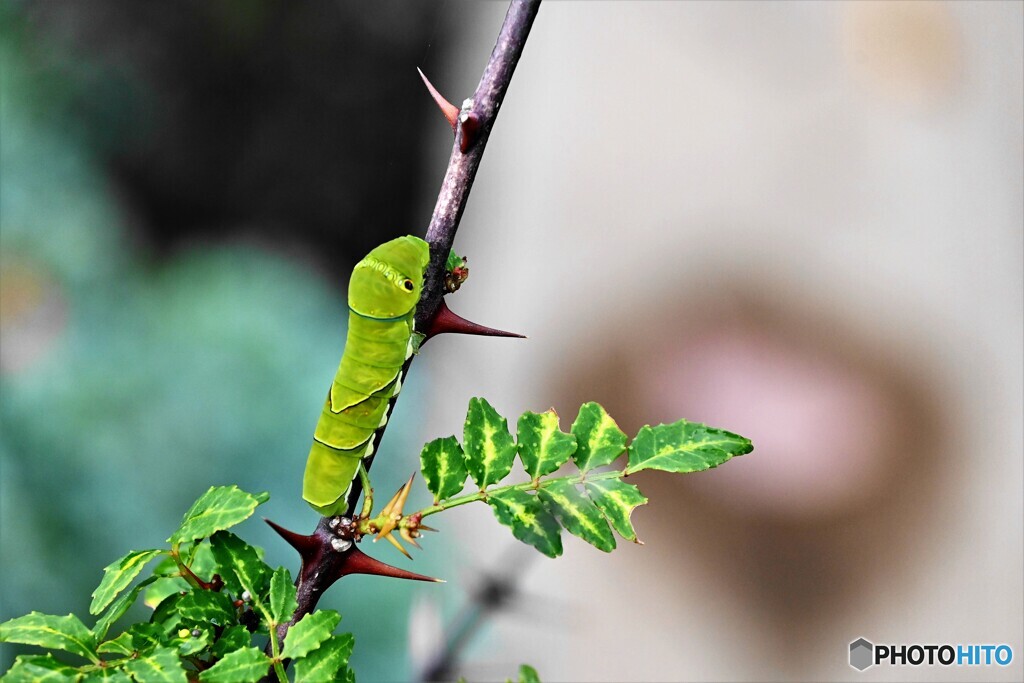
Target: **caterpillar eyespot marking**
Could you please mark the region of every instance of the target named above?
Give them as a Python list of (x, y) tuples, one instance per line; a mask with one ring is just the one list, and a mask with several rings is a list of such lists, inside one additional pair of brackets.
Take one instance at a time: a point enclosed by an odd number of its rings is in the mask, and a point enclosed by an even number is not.
[(429, 261), (428, 243), (416, 237), (406, 235), (376, 247), (354, 267), (350, 281), (348, 295), (349, 318), (347, 338), (343, 355), (317, 424), (303, 479), (303, 498), (318, 512), (328, 517), (345, 513), (347, 492), (357, 473), (360, 461), (374, 453), (377, 432), (385, 427), (392, 402), (402, 388), (404, 364), (412, 354), (415, 311), (423, 284), (423, 273)]

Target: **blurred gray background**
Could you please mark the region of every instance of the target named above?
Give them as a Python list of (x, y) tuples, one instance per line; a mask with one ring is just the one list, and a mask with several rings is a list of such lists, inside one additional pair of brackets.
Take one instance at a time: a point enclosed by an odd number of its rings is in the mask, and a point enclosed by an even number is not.
[[(484, 506), (448, 513), (411, 566), (386, 548), (369, 548), (377, 557), (450, 579), (443, 588), (347, 578), (327, 598), (356, 636), (360, 680), (408, 680), (420, 676), (444, 645), (434, 626), (456, 624), (487, 574), (508, 568), (518, 590), (457, 656), (457, 672), (472, 680), (501, 680), (527, 661), (548, 681), (805, 680), (1021, 680), (1023, 671), (1022, 227), (1024, 223), (1024, 5), (1017, 3), (739, 3), (549, 2), (543, 6), (487, 150), (456, 246), (471, 259), (472, 278), (450, 305), (466, 317), (530, 335), (528, 341), (441, 337), (425, 349), (375, 469), (380, 488), (399, 486), (424, 440), (460, 431), (467, 398), (482, 394), (507, 416), (555, 406), (567, 429), (581, 401), (600, 400), (626, 431), (686, 416), (752, 437), (755, 453), (699, 476), (638, 475), (651, 502), (633, 515), (644, 546), (624, 545), (609, 557), (571, 537), (560, 560), (522, 554)], [(272, 492), (263, 514), (299, 530), (316, 521), (298, 497), (302, 468), (320, 398), (341, 353), (347, 271), (371, 246), (395, 235), (424, 232), (450, 149), (450, 133), (417, 82), (417, 65), (456, 103), (474, 89), (505, 11), (506, 3), (322, 4), (191, 2), (168, 6), (97, 2), (8, 2), (0, 12), (0, 333), (0, 567), (4, 579), (0, 619), (38, 610), (84, 613), (102, 567), (127, 549), (161, 543), (189, 503), (211, 482)], [(1007, 642), (1016, 652), (1011, 667), (872, 669), (862, 675), (847, 666), (847, 644), (861, 635), (875, 642)], [(241, 530), (277, 564), (295, 565), (289, 551), (256, 521)]]

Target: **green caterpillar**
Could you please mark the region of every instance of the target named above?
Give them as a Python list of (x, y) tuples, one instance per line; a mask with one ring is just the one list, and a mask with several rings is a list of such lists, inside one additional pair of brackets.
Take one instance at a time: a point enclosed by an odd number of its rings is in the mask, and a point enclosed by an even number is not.
[(414, 316), (422, 290), (424, 271), (429, 261), (428, 244), (417, 237), (404, 236), (378, 246), (354, 267), (348, 291), (349, 321), (344, 353), (315, 430), (313, 443), (308, 456), (303, 485), (303, 498), (324, 517), (343, 514), (347, 505), (346, 496), (362, 459), (372, 455), (402, 384), (406, 364), (416, 350), (418, 333), (414, 331)]

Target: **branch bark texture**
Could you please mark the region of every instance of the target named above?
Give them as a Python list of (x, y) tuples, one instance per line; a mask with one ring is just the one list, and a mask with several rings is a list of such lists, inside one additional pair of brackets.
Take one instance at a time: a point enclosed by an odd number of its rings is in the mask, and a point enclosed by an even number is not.
[[(451, 248), (491, 131), (542, 0), (512, 0), (489, 60), (471, 101), (462, 108), (448, 165), (426, 236), (430, 249), (430, 262), (425, 272), (424, 285), (416, 314), (416, 329), (426, 329), (440, 308), (444, 293), (444, 278), (448, 253)], [(287, 540), (298, 549), (304, 560), (298, 583), (298, 607), (288, 624), (282, 624), (277, 631), (282, 642), (289, 627), (315, 608), (321, 596), (337, 579), (348, 573), (386, 573), (375, 568), (370, 569), (366, 557), (350, 543), (341, 551), (336, 546), (338, 539), (329, 518), (322, 518), (315, 532), (310, 537), (283, 532)], [(362, 481), (356, 478), (349, 496), (347, 517), (351, 517), (362, 490)], [(364, 459), (364, 465), (368, 470), (373, 461)]]
[[(447, 257), (452, 246), (491, 131), (542, 0), (512, 0), (491, 54), (469, 106), (463, 108), (447, 168), (425, 238), (430, 247), (430, 262), (425, 272), (421, 297), (416, 312), (416, 329), (425, 330), (439, 309), (444, 295), (444, 278)], [(348, 500), (347, 516), (351, 517), (355, 511), (362, 488), (361, 480), (355, 479)], [(368, 470), (372, 465), (372, 457), (363, 462)], [(467, 118), (475, 121), (473, 126), (464, 125)]]

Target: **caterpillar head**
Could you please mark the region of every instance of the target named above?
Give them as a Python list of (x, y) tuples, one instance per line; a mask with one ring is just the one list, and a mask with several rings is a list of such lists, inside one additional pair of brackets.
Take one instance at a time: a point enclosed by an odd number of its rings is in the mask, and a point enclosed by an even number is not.
[(419, 301), (422, 288), (424, 271), (429, 261), (429, 249), (427, 243), (417, 237), (405, 236), (390, 241), (375, 248), (355, 266), (350, 282), (348, 298), (349, 307), (358, 314), (369, 318), (386, 319), (401, 317), (413, 310)]

